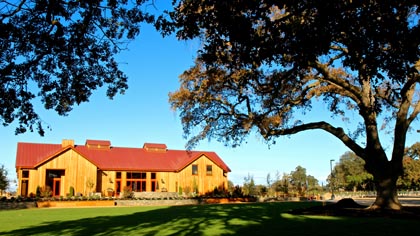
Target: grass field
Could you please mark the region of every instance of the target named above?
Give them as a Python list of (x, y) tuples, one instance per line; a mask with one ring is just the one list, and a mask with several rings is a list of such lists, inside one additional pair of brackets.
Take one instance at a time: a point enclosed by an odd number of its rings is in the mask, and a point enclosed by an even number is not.
[(300, 216), (288, 214), (288, 210), (296, 208), (311, 206), (322, 203), (306, 202), (285, 202), (281, 203), (241, 204), (207, 205), (158, 207), (119, 207), (43, 209), (10, 210), (0, 211), (0, 235), (14, 235), (18, 236), (29, 235), (287, 235), (308, 235), (315, 236), (320, 235), (339, 236), (354, 235), (404, 235), (408, 233), (418, 232), (419, 224), (416, 220), (403, 220), (387, 218), (356, 218), (321, 216)]

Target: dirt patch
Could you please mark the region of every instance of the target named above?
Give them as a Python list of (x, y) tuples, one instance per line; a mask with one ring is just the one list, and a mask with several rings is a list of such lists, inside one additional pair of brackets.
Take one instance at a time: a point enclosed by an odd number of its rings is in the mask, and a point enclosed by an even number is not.
[(336, 203), (332, 203), (321, 206), (312, 207), (308, 208), (291, 210), (289, 213), (293, 214), (302, 215), (312, 215), (335, 216), (362, 217), (386, 217), (404, 219), (420, 219), (420, 207), (406, 206), (401, 210), (376, 210), (370, 209), (365, 205), (361, 205), (357, 203), (351, 198), (347, 198), (341, 200)]

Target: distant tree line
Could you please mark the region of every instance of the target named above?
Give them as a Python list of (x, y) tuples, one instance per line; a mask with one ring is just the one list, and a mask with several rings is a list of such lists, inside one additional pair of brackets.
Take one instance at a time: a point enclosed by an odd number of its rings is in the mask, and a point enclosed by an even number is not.
[[(353, 152), (346, 152), (340, 157), (340, 161), (334, 167), (332, 175), (329, 175), (328, 182), (333, 184), (334, 187), (346, 191), (368, 191), (375, 190), (373, 179), (373, 176), (364, 169), (365, 162)], [(420, 143), (417, 142), (411, 146), (406, 148), (403, 160), (403, 174), (398, 179), (397, 184), (398, 190), (418, 190), (420, 186)]]
[[(359, 157), (353, 152), (350, 151), (343, 154), (340, 159), (334, 167), (332, 172), (327, 179), (327, 185), (321, 187), (318, 180), (313, 175), (308, 175), (305, 168), (299, 165), (294, 170), (289, 173), (284, 173), (276, 172), (274, 177), (268, 172), (266, 179), (266, 184), (256, 184), (253, 175), (249, 173), (245, 178), (242, 186), (236, 186), (229, 180), (229, 192), (234, 195), (257, 196), (280, 196), (284, 195), (293, 196), (309, 196), (318, 194), (325, 191), (329, 191), (333, 188), (338, 191), (375, 191), (375, 186), (373, 176), (366, 171), (364, 167), (365, 163), (363, 159)], [(420, 141), (405, 149), (405, 153), (403, 161), (403, 175), (399, 177), (397, 182), (398, 190), (420, 190)]]
[(250, 174), (244, 178), (244, 182), (242, 187), (235, 186), (236, 189), (241, 188), (241, 192), (245, 195), (254, 196), (282, 196), (286, 195), (291, 196), (307, 196), (316, 194), (322, 191), (322, 187), (319, 185), (319, 181), (313, 176), (306, 173), (306, 169), (301, 166), (297, 166), (293, 172), (292, 170), (289, 174), (284, 172), (282, 175), (278, 172), (276, 174), (273, 178), (270, 173), (267, 174), (266, 185), (262, 184), (256, 184), (252, 175)]

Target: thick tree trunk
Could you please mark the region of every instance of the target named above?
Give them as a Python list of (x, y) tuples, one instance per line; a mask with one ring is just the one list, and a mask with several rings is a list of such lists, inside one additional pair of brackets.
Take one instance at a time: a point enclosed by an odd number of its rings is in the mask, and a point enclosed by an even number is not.
[(393, 177), (389, 177), (387, 178), (382, 178), (376, 182), (376, 188), (377, 194), (376, 199), (372, 206), (370, 206), (370, 209), (382, 209), (401, 210), (402, 206), (400, 203), (398, 198), (396, 184), (397, 178)]
[(378, 148), (379, 145), (374, 146), (370, 148), (365, 158), (365, 169), (373, 175), (374, 180), (377, 194), (375, 201), (369, 209), (376, 210), (401, 210), (402, 206), (398, 199), (397, 188), (397, 181), (398, 177), (402, 174), (403, 170), (402, 164), (403, 148), (396, 154), (394, 149), (393, 158), (396, 159), (402, 159), (397, 161), (395, 160), (389, 161), (385, 153), (382, 148)]

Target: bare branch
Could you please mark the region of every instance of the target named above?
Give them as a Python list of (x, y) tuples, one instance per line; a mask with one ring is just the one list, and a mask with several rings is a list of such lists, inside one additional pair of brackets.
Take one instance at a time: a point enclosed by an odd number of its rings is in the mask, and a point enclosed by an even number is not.
[(303, 131), (319, 129), (323, 130), (333, 135), (343, 142), (343, 143), (359, 156), (363, 158), (365, 158), (366, 157), (364, 148), (363, 148), (359, 145), (345, 133), (343, 129), (339, 127), (339, 128), (335, 127), (328, 123), (323, 121), (319, 122), (316, 122), (299, 125), (292, 127), (293, 128), (284, 129), (276, 131), (271, 131), (271, 134), (275, 136), (288, 135), (295, 134)]
[(0, 14), (0, 22), (3, 22), (3, 20), (16, 14), (21, 10), (26, 1), (27, 0), (23, 0), (17, 5), (13, 4), (9, 2), (6, 2), (7, 5), (11, 5), (15, 7), (15, 8), (12, 12), (3, 14)]

